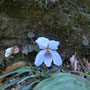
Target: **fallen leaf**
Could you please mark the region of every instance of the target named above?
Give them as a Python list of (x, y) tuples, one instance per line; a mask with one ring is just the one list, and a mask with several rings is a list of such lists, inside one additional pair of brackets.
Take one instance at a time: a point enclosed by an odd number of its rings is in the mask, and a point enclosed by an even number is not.
[(78, 67), (78, 61), (76, 57), (76, 53), (75, 55), (72, 55), (72, 57), (70, 59), (71, 66), (73, 67), (74, 71), (76, 71)]
[[(13, 64), (12, 64), (5, 69), (2, 73), (2, 75), (6, 74), (13, 71), (22, 66), (27, 65), (27, 62), (25, 61), (20, 61), (18, 62), (17, 62)], [(0, 81), (0, 83), (4, 81), (6, 77), (5, 78), (1, 78)]]
[(19, 89), (23, 87), (19, 84), (17, 84), (15, 88), (15, 90), (21, 90)]
[(22, 51), (23, 54), (28, 55), (28, 48), (26, 44)]
[(83, 58), (82, 61), (83, 65), (90, 71), (90, 64), (86, 58)]
[(35, 81), (35, 79), (28, 79), (25, 81), (31, 82)]

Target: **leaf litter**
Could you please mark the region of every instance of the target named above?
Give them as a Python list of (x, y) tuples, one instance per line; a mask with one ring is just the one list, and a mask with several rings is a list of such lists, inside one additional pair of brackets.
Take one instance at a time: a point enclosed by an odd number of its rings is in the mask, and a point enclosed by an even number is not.
[[(51, 70), (55, 68), (60, 68), (59, 70), (54, 72), (55, 73), (50, 74), (50, 76), (55, 75), (59, 73), (68, 73), (66, 72), (72, 73), (78, 75), (82, 77), (84, 77), (86, 74), (87, 73), (90, 71), (90, 62), (89, 64), (88, 59), (85, 58), (85, 57), (81, 59), (79, 58), (77, 53), (75, 51), (75, 54), (70, 57), (68, 56), (70, 58), (65, 57), (63, 60), (63, 62), (62, 66), (58, 67), (54, 65), (53, 65), (49, 68), (45, 67), (45, 65), (43, 65), (37, 68), (38, 70), (42, 71), (41, 67), (42, 69), (43, 67), (44, 72), (43, 70), (43, 74), (45, 71)], [(28, 56), (30, 52), (31, 53), (34, 51), (38, 52), (39, 50), (37, 46), (34, 41), (35, 41), (34, 37), (32, 35), (27, 37), (29, 38), (29, 43), (25, 45), (22, 49), (22, 54), (24, 54)], [(20, 67), (25, 66), (23, 65), (28, 65), (26, 61), (21, 61), (14, 63), (8, 66), (2, 73), (2, 75), (4, 75), (17, 69)], [(21, 84), (23, 83), (17, 84), (13, 84), (15, 85), (11, 87), (15, 87), (11, 89), (16, 89), (20, 90), (20, 88), (28, 84), (28, 82), (32, 82), (36, 80), (33, 79), (29, 79), (25, 80), (25, 83)], [(4, 82), (7, 80), (9, 80), (10, 77), (11, 76), (0, 79), (0, 84), (2, 87), (3, 83)], [(18, 80), (16, 79), (21, 77), (20, 76), (17, 77), (12, 80)], [(33, 75), (37, 75), (37, 73), (33, 73)], [(90, 78), (88, 77), (87, 77), (88, 81)], [(28, 63), (30, 64), (33, 62)], [(19, 46), (18, 48), (20, 49)], [(28, 36), (29, 34), (30, 34), (29, 32)]]

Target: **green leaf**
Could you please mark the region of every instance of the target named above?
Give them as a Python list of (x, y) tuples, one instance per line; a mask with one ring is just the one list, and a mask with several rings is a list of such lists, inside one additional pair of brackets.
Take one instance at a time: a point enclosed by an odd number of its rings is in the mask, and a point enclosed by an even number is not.
[(36, 35), (32, 32), (29, 32), (27, 35), (28, 38), (34, 38), (35, 36)]
[(24, 69), (30, 69), (30, 67), (26, 65), (21, 67), (17, 70)]
[(79, 76), (68, 73), (61, 73), (59, 74), (44, 80), (39, 83), (33, 90), (67, 90), (65, 89), (70, 90), (90, 90), (90, 81), (89, 81), (82, 77), (79, 77)]
[(39, 48), (37, 44), (36, 43), (33, 47), (33, 48), (37, 53), (39, 50)]
[(28, 44), (28, 52), (31, 53), (34, 49), (33, 50), (33, 45)]
[(2, 88), (0, 88), (0, 90), (5, 90)]
[(87, 74), (86, 79), (90, 81), (90, 75), (88, 75)]
[(90, 75), (90, 71), (86, 73), (88, 74), (89, 75)]
[(37, 44), (33, 45), (28, 44), (28, 52), (31, 53), (32, 51), (36, 51), (37, 53), (39, 50), (39, 48)]
[(20, 81), (22, 79), (20, 78), (18, 79), (13, 81), (9, 83), (3, 85), (1, 88), (5, 89), (10, 86)]
[(40, 81), (36, 81), (32, 82), (28, 85), (22, 88), (21, 90), (30, 90), (30, 89), (34, 84), (39, 82)]
[(21, 72), (21, 75), (23, 73), (33, 71), (29, 69), (18, 69), (18, 70), (8, 73), (4, 75), (0, 76), (0, 79), (10, 75), (13, 74)]
[[(31, 70), (32, 73), (32, 71), (29, 66), (25, 65), (27, 66), (23, 66), (18, 69), (18, 70), (25, 69), (26, 70), (27, 69)], [(18, 72), (16, 72), (18, 73), (11, 78), (15, 78), (15, 77), (20, 75), (24, 72), (20, 71)]]
[(56, 68), (52, 69), (46, 72), (45, 75), (47, 78), (51, 73), (56, 72), (60, 70), (60, 68)]
[(47, 77), (53, 73), (57, 73), (59, 70), (64, 69), (62, 70), (67, 70), (67, 69), (63, 67), (58, 67), (60, 68), (56, 68), (49, 70), (45, 73), (45, 77)]
[(26, 79), (38, 77), (40, 75), (30, 75), (32, 76), (27, 76), (22, 78), (18, 83), (20, 83), (26, 80)]

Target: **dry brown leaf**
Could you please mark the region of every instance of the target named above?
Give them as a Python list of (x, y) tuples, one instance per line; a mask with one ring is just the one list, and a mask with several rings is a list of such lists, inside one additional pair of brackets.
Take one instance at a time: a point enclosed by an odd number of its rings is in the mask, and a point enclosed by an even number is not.
[[(13, 71), (22, 66), (27, 65), (27, 62), (25, 61), (20, 61), (18, 62), (17, 62), (13, 64), (12, 64), (5, 69), (2, 73), (2, 75), (6, 74)], [(0, 83), (4, 81), (6, 77), (1, 79), (0, 78)]]
[(23, 54), (28, 55), (28, 49), (26, 44), (22, 51)]
[(86, 58), (83, 58), (82, 61), (83, 65), (90, 71), (90, 64)]
[(36, 80), (34, 79), (27, 79), (26, 81), (32, 82)]
[(70, 59), (71, 66), (73, 67), (74, 71), (76, 71), (78, 67), (78, 61), (76, 57), (76, 53), (75, 55), (72, 55), (72, 57)]
[(15, 88), (15, 90), (21, 90), (19, 89), (23, 87), (19, 84), (17, 84)]

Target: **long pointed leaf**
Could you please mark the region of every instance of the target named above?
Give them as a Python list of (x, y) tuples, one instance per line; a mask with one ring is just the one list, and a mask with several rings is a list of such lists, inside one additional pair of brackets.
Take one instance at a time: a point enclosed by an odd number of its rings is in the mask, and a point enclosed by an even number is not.
[(46, 78), (50, 73), (55, 72), (60, 70), (60, 68), (55, 68), (53, 69), (52, 69), (45, 73)]
[(19, 70), (18, 70), (8, 73), (4, 75), (0, 76), (0, 79), (10, 75), (13, 74), (20, 72), (24, 73), (27, 72), (32, 71), (29, 69), (21, 69)]
[(2, 86), (1, 88), (5, 89), (10, 86), (20, 81), (21, 79), (22, 78), (15, 80), (9, 83)]
[(30, 90), (30, 89), (34, 84), (39, 82), (40, 81), (35, 81), (26, 86), (21, 89), (22, 90)]
[(32, 76), (28, 76), (21, 79), (18, 83), (20, 83), (25, 80), (30, 78), (34, 78), (40, 76), (38, 75), (30, 75)]

